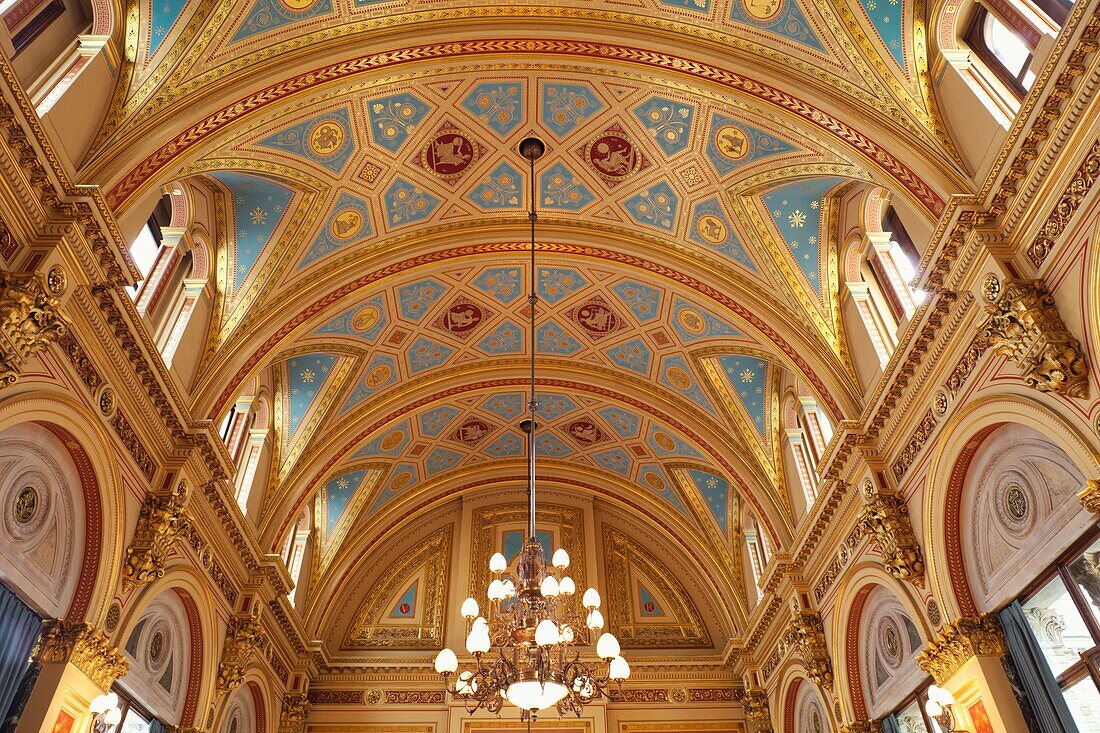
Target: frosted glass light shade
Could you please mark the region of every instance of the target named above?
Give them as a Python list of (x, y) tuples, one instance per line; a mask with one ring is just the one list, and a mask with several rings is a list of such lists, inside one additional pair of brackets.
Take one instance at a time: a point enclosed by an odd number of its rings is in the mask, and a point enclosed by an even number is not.
[(627, 661), (621, 656), (617, 656), (611, 660), (609, 667), (609, 678), (613, 680), (626, 680), (629, 676), (630, 670)]
[(597, 656), (606, 660), (612, 659), (620, 655), (620, 645), (616, 637), (612, 634), (608, 632), (602, 634), (598, 639), (596, 647)]
[(117, 707), (117, 696), (114, 692), (109, 694), (100, 694), (89, 704), (89, 711), (94, 714), (102, 714), (113, 707)]
[(552, 557), (552, 563), (555, 568), (564, 569), (569, 567), (570, 561), (568, 553), (562, 548), (558, 548), (554, 553)]
[(931, 718), (935, 718), (942, 714), (943, 708), (936, 700), (928, 699), (925, 704), (925, 711)]
[(454, 652), (448, 648), (443, 648), (437, 655), (435, 659), (435, 668), (438, 674), (452, 674), (458, 669), (458, 661)]
[(559, 583), (559, 593), (562, 595), (569, 596), (575, 593), (576, 588), (575, 583), (570, 576), (565, 576)]
[(506, 569), (507, 565), (506, 559), (502, 553), (498, 552), (492, 555), (489, 562), (489, 566), (492, 573), (501, 573)]
[(487, 590), (487, 596), (490, 601), (496, 601), (503, 600), (506, 594), (503, 582), (499, 579), (495, 579), (491, 581)]
[(506, 579), (503, 583), (505, 591), (505, 598), (513, 598), (516, 594), (516, 588), (515, 583), (510, 579)]
[(520, 709), (531, 711), (542, 710), (556, 705), (568, 692), (567, 688), (562, 684), (550, 681), (543, 682), (538, 680), (523, 680), (512, 684), (505, 690), (504, 695), (507, 700)]
[(947, 690), (937, 685), (933, 685), (928, 688), (927, 694), (930, 701), (935, 701), (939, 706), (944, 707), (955, 704), (955, 700), (952, 694)]
[(540, 646), (548, 646), (556, 644), (560, 641), (560, 634), (557, 626), (555, 622), (549, 619), (543, 619), (536, 628), (535, 635), (536, 644)]
[(585, 592), (582, 598), (582, 603), (585, 608), (592, 609), (600, 607), (601, 599), (599, 593), (593, 588), (588, 588)]
[(477, 617), (479, 612), (479, 606), (476, 600), (471, 597), (462, 602), (461, 609), (461, 615), (468, 620)]
[(568, 625), (562, 625), (561, 629), (560, 629), (562, 641), (566, 643), (571, 643), (575, 640), (575, 635), (573, 629)]
[(591, 629), (596, 630), (602, 629), (604, 625), (604, 620), (601, 612), (597, 609), (592, 609), (589, 613), (586, 622), (586, 626)]
[(116, 706), (107, 710), (104, 716), (104, 722), (108, 728), (112, 728), (116, 726), (121, 722), (122, 714), (122, 710)]
[(483, 654), (489, 651), (491, 644), (487, 621), (482, 617), (478, 617), (474, 622), (466, 641), (466, 647), (468, 652), (472, 654)]
[(547, 598), (552, 598), (557, 596), (559, 592), (559, 586), (558, 582), (554, 576), (548, 575), (543, 579), (540, 590), (543, 596)]

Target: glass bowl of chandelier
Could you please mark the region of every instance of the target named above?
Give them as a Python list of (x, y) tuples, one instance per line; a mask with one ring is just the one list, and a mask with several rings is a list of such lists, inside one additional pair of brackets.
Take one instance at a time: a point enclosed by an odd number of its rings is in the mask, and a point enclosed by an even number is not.
[[(579, 717), (584, 706), (597, 696), (606, 695), (609, 683), (618, 686), (630, 675), (629, 665), (620, 654), (620, 644), (614, 635), (604, 631), (597, 640), (596, 653), (600, 661), (593, 663), (581, 658), (577, 645), (586, 644), (589, 631), (595, 636), (604, 626), (599, 593), (593, 588), (586, 589), (578, 609), (574, 581), (565, 573), (571, 559), (563, 548), (554, 551), (551, 568), (547, 568), (541, 544), (535, 539), (527, 536), (522, 547), (515, 580), (505, 572), (508, 564), (502, 553), (495, 553), (490, 560), (491, 580), (487, 591), (488, 609), (484, 617), (475, 598), (466, 598), (460, 610), (467, 623), (466, 649), (475, 660), (460, 671), (456, 654), (446, 647), (436, 656), (435, 669), (443, 676), (451, 696), (464, 702), (468, 713), (482, 708), (498, 714), (506, 701), (521, 710), (521, 720), (534, 720), (540, 711), (556, 706), (559, 716), (572, 711)], [(457, 675), (452, 686), (450, 676)]]

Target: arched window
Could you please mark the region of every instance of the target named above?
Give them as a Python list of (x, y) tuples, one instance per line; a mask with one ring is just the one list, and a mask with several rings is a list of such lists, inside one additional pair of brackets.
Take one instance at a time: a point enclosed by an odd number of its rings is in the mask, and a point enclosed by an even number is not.
[(130, 254), (142, 278), (132, 286), (128, 286), (127, 290), (133, 298), (139, 302), (139, 309), (144, 311), (152, 294), (150, 285), (150, 276), (162, 255), (165, 236), (164, 229), (169, 227), (172, 221), (172, 207), (170, 195), (164, 194), (158, 202), (148, 220), (129, 247)]
[(1031, 65), (1035, 48), (1040, 39), (1040, 33), (1008, 5), (999, 3), (996, 10), (979, 2), (965, 39), (974, 52), (1007, 88), (1021, 98), (1030, 88), (1035, 78)]
[(283, 555), (285, 563), (294, 585), (288, 594), (288, 598), (293, 606), (297, 595), (297, 589), (301, 575), (304, 560), (306, 553), (308, 541), (311, 535), (310, 518), (307, 508), (289, 533)]

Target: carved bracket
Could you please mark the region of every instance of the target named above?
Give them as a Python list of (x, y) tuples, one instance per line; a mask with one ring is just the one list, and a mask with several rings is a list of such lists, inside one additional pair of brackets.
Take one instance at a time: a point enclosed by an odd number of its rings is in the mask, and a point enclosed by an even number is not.
[(38, 643), (33, 655), (38, 663), (71, 663), (87, 676), (92, 682), (105, 691), (128, 672), (129, 663), (125, 657), (111, 645), (105, 632), (84, 622), (75, 622), (64, 619), (51, 619), (44, 624)]
[(856, 721), (858, 722), (848, 723), (841, 727), (840, 733), (882, 733), (882, 727), (878, 721)]
[(127, 591), (136, 586), (154, 581), (164, 575), (166, 558), (179, 537), (190, 526), (184, 510), (189, 496), (185, 482), (180, 482), (174, 491), (166, 494), (149, 492), (143, 501), (133, 539), (127, 549), (122, 584), (123, 590)]
[(995, 617), (987, 614), (982, 614), (977, 617), (963, 617), (947, 625), (935, 639), (918, 655), (918, 665), (925, 671), (932, 675), (937, 685), (944, 685), (967, 661), (976, 656), (1003, 656), (1006, 652), (1004, 637), (999, 623)]
[(231, 618), (228, 625), (216, 682), (216, 691), (219, 696), (234, 690), (243, 682), (245, 669), (254, 656), (258, 653), (264, 642), (263, 633), (256, 615), (239, 615)]
[(900, 580), (906, 580), (919, 587), (924, 587), (924, 565), (921, 549), (913, 531), (906, 502), (901, 497), (887, 494), (873, 494), (859, 517), (859, 525), (863, 534), (869, 536), (876, 545), (883, 558), (887, 573)]
[(987, 310), (988, 315), (978, 331), (994, 352), (1008, 357), (1019, 368), (1026, 383), (1039, 391), (1056, 393), (1071, 397), (1088, 398), (1088, 365), (1078, 339), (1070, 334), (1056, 307), (1054, 299), (1041, 280), (1021, 280), (1011, 279), (1004, 282), (1001, 292)]
[(808, 677), (812, 683), (833, 690), (833, 676), (830, 657), (825, 642), (825, 630), (819, 614), (814, 611), (803, 610), (797, 612), (792, 622), (791, 634), (794, 649), (801, 658)]
[(279, 733), (304, 733), (306, 721), (311, 705), (305, 692), (297, 692), (284, 695), (280, 714)]
[(0, 272), (0, 388), (14, 384), (28, 359), (62, 337), (68, 331), (69, 323), (60, 311), (60, 304), (49, 292), (38, 274), (31, 272)]
[(753, 689), (746, 691), (742, 702), (748, 722), (756, 733), (773, 733), (767, 694), (763, 689)]

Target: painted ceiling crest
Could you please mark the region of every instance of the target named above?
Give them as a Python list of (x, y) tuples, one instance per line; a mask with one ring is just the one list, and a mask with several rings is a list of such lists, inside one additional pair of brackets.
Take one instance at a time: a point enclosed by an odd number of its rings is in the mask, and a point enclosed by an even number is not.
[[(791, 493), (801, 491), (783, 459), (782, 401), (790, 394), (816, 403), (833, 424), (860, 414), (864, 390), (853, 364), (840, 303), (845, 226), (861, 193), (880, 185), (912, 216), (930, 222), (966, 177), (928, 92), (923, 0), (643, 0), (628, 8), (615, 2), (478, 4), (409, 0), (141, 0), (130, 18), (126, 59), (110, 113), (83, 165), (121, 212), (142, 205), (168, 184), (179, 186), (193, 212), (205, 212), (217, 271), (211, 321), (192, 387), (197, 411), (217, 420), (256, 380), (270, 387), (275, 443), (258, 527), (273, 547), (308, 509), (318, 541), (312, 589), (340, 588), (374, 545), (417, 511), (438, 507), (481, 484), (522, 485), (524, 439), (517, 426), (526, 402), (528, 173), (515, 145), (533, 133), (548, 143), (533, 183), (539, 209), (537, 346), (540, 374), (540, 473), (561, 490), (588, 491), (682, 535), (684, 545), (725, 562), (718, 593), (734, 597), (746, 520), (780, 547), (796, 529)], [(624, 568), (614, 592), (630, 600), (617, 623), (645, 648), (677, 635), (699, 646), (721, 646), (748, 610), (742, 598), (731, 622), (716, 622), (653, 553), (630, 545), (630, 533), (608, 525), (600, 537), (607, 560)], [(372, 639), (439, 638), (437, 575), (449, 569), (419, 554), (378, 564), (383, 590), (345, 614), (346, 647), (371, 646)], [(448, 527), (422, 531), (432, 547), (459, 542)]]

